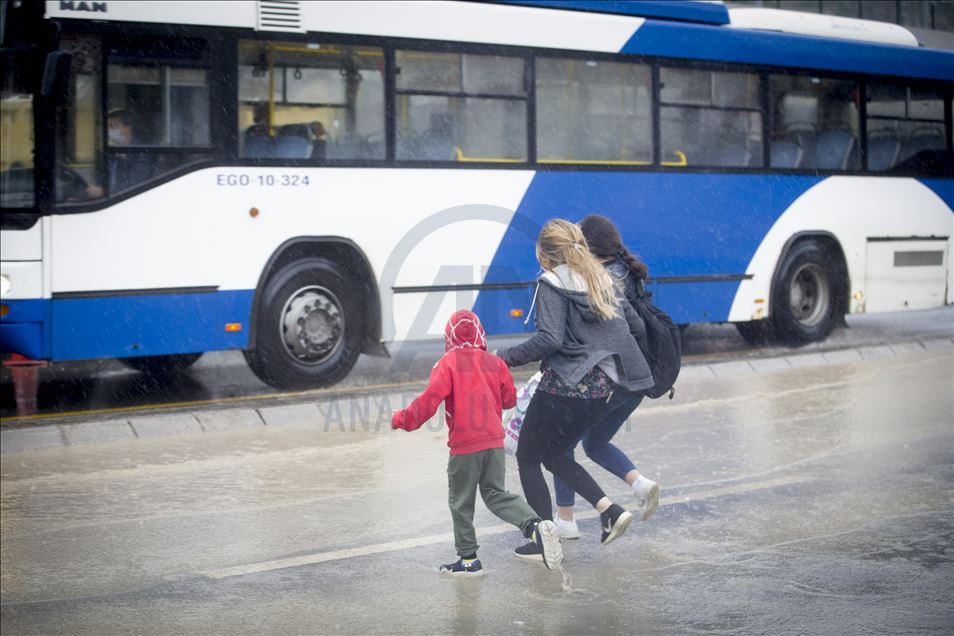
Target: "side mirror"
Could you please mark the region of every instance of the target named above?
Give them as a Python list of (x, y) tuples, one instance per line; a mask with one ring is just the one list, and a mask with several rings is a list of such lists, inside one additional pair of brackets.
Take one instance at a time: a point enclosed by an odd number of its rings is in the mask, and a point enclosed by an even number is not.
[(40, 94), (44, 97), (52, 97), (59, 100), (66, 94), (71, 72), (72, 53), (65, 51), (56, 51), (48, 54), (46, 58)]

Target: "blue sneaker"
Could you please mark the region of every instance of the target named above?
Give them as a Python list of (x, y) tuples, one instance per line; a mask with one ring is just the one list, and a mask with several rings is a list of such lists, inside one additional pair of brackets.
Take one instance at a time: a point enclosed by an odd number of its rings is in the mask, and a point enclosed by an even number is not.
[(477, 559), (472, 560), (469, 564), (465, 564), (462, 558), (453, 563), (441, 565), (439, 568), (440, 573), (455, 575), (469, 575), (474, 576), (483, 574), (481, 562)]

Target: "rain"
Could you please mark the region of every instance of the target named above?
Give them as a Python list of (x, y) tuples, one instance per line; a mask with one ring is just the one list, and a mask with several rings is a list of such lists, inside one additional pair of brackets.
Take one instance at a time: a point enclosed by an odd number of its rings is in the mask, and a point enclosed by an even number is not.
[[(592, 3), (582, 0), (120, 2), (1, 0), (0, 35), (0, 612), (4, 634), (687, 634), (954, 633), (954, 289), (952, 83), (954, 11), (950, 2), (778, 1)], [(636, 369), (646, 369), (638, 408), (612, 422), (604, 415), (634, 387)], [(563, 505), (551, 469), (580, 487), (572, 505)], [(586, 499), (594, 488), (557, 456), (570, 451), (604, 497)], [(540, 452), (552, 512), (529, 473)], [(656, 320), (681, 347), (661, 360)], [(475, 542), (467, 538), (468, 492), (474, 490)], [(651, 391), (674, 363), (679, 375), (656, 394)], [(611, 422), (610, 447), (593, 441)], [(514, 352), (538, 352), (527, 365)]]

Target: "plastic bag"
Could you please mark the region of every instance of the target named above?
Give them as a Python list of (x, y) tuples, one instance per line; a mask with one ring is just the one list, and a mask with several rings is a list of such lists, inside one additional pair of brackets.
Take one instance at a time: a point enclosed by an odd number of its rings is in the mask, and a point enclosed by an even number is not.
[(542, 377), (542, 372), (537, 372), (527, 382), (524, 386), (517, 391), (515, 407), (507, 412), (510, 416), (504, 418), (504, 446), (507, 453), (515, 455), (523, 420), (532, 397)]

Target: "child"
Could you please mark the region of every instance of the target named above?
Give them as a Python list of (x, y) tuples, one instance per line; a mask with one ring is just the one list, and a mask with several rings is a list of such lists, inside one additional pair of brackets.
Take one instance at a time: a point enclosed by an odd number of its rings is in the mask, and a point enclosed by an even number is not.
[(391, 428), (414, 431), (434, 415), (440, 404), (444, 401), (449, 437), (450, 455), (448, 465), (449, 504), (452, 516), (458, 561), (440, 567), (438, 571), (453, 574), (481, 574), (482, 566), (477, 557), (477, 545), (473, 519), (476, 491), (479, 487), (484, 504), (498, 517), (518, 527), (535, 545), (543, 556), (544, 564), (550, 569), (558, 568), (564, 555), (552, 521), (542, 521), (523, 499), (505, 490), (505, 462), (503, 444), (502, 410), (515, 406), (516, 394), (512, 376), (503, 361), (487, 351), (485, 333), (478, 317), (470, 311), (460, 310), (453, 314), (445, 328), (445, 355), (433, 366), (428, 388), (405, 409), (395, 411)]

